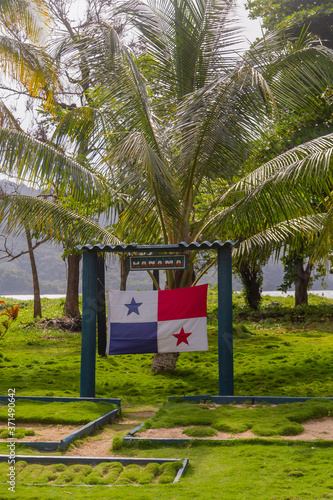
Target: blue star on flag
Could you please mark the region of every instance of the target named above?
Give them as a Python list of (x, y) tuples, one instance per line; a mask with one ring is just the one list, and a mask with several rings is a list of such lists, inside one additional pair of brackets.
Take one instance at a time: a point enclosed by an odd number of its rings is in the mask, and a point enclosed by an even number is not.
[(138, 315), (140, 314), (138, 308), (143, 304), (141, 303), (136, 303), (134, 298), (133, 296), (130, 304), (124, 304), (128, 309), (128, 311), (127, 316), (131, 314), (133, 312), (137, 314)]

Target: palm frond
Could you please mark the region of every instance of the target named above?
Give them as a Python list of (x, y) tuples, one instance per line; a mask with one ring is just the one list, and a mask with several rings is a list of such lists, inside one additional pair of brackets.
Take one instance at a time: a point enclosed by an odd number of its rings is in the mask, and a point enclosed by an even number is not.
[(14, 129), (21, 132), (21, 128), (17, 120), (5, 104), (1, 98), (0, 101), (0, 126), (4, 128), (10, 128)]
[(21, 132), (18, 132), (11, 129), (0, 129), (0, 168), (2, 172), (11, 175), (15, 175), (20, 179), (30, 183), (36, 184), (43, 183), (51, 188), (56, 185), (60, 193), (71, 193), (75, 199), (84, 199), (87, 197), (92, 196), (99, 191), (103, 191), (103, 185), (97, 174), (91, 173), (88, 169), (59, 151), (53, 147), (39, 141)]
[(33, 0), (29, 1), (25, 0), (0, 0), (0, 18), (2, 21), (2, 27), (14, 25), (19, 29), (24, 32), (29, 39), (33, 42), (39, 42), (45, 35), (50, 19), (46, 3), (42, 0)]
[(333, 252), (333, 239), (332, 235), (333, 231), (333, 205), (331, 205), (325, 216), (322, 229), (318, 238), (312, 259), (314, 261), (327, 261), (327, 258), (331, 256)]
[(328, 214), (316, 214), (314, 215), (281, 222), (242, 241), (239, 246), (234, 252), (236, 259), (248, 259), (255, 255), (256, 258), (264, 260), (274, 253), (277, 257), (283, 248), (288, 244), (297, 248), (298, 242), (303, 241), (305, 237), (307, 242), (315, 241), (321, 233), (327, 221)]
[[(226, 77), (215, 79), (215, 83), (186, 98), (179, 108), (176, 121), (177, 145), (181, 152), (179, 164), (190, 166), (190, 173), (187, 169), (184, 176), (184, 184), (188, 186), (187, 177), (195, 184), (195, 177), (200, 181), (205, 174), (227, 177), (230, 171), (234, 173), (241, 161), (248, 153), (247, 145), (260, 138), (269, 122), (270, 112), (287, 113), (309, 112), (316, 113), (321, 95), (333, 81), (332, 50), (320, 47), (305, 47), (290, 54), (276, 34), (270, 37), (270, 44), (266, 43), (264, 55), (263, 48), (260, 53), (265, 63), (253, 65), (257, 60), (256, 48), (252, 49), (239, 67)], [(270, 50), (274, 48), (275, 53)]]
[(70, 210), (62, 205), (40, 198), (32, 196), (14, 194), (8, 195), (0, 196), (0, 225), (3, 231), (11, 232), (14, 234), (20, 234), (25, 232), (26, 227), (41, 234), (49, 237), (52, 241), (65, 243), (67, 245), (74, 245), (95, 242), (107, 244), (115, 244), (119, 243), (119, 239), (114, 235), (89, 218)]
[(258, 70), (263, 73), (275, 97), (278, 109), (282, 115), (287, 111), (289, 113), (304, 113), (308, 110), (315, 113), (319, 110), (321, 103), (320, 97), (333, 82), (333, 51), (320, 44), (316, 45), (310, 45), (306, 43), (300, 47), (296, 44), (295, 50), (290, 50), (290, 44), (286, 49), (285, 53), (279, 54), (273, 62), (271, 61), (267, 66), (258, 64)]
[[(156, 206), (156, 210), (159, 215), (160, 226), (164, 235), (164, 240), (168, 242), (167, 230), (172, 220), (179, 220), (179, 199), (177, 186), (167, 165), (153, 149), (145, 141), (143, 136), (139, 134), (131, 134), (126, 138), (128, 139), (117, 152), (117, 166), (118, 170), (122, 169), (122, 172), (118, 171), (118, 178), (124, 178), (124, 184), (132, 188), (131, 196), (132, 200), (128, 206), (133, 216), (136, 212), (136, 220), (139, 213), (145, 213), (147, 218), (147, 207), (151, 207)], [(143, 211), (142, 202), (144, 200), (146, 207)], [(138, 220), (136, 225), (141, 226)], [(126, 217), (123, 213), (122, 217)]]
[(258, 168), (235, 184), (225, 193), (218, 199), (219, 203), (227, 203), (237, 197), (242, 196), (244, 197), (254, 193), (256, 189), (261, 189), (269, 184), (280, 185), (287, 189), (294, 188), (302, 184), (302, 189), (309, 188), (312, 193), (321, 191), (322, 189), (329, 192), (332, 184), (332, 173), (333, 134), (327, 134), (289, 150)]
[(176, 95), (178, 100), (189, 93), (205, 84), (209, 78), (215, 77), (216, 71), (234, 64), (235, 58), (235, 44), (239, 41), (234, 22), (232, 28), (228, 21), (228, 14), (232, 6), (232, 2), (225, 0), (203, 0), (199, 2), (192, 0), (185, 0), (181, 2), (174, 2), (170, 0), (151, 0), (146, 3), (134, 0), (126, 3), (119, 10), (128, 14), (132, 23), (142, 34), (148, 52), (161, 70), (160, 72), (166, 97)]
[(41, 49), (31, 44), (26, 43), (4, 36), (0, 36), (0, 46), (1, 68), (4, 73), (24, 85), (27, 90), (32, 97), (42, 97), (48, 106), (52, 101), (53, 94), (58, 87), (58, 82), (53, 59)]

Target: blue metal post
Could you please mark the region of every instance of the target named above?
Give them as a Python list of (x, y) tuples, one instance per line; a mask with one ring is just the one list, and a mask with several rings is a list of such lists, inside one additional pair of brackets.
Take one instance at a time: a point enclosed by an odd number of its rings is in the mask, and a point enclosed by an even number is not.
[(82, 336), (81, 359), (81, 374), (80, 397), (95, 397), (95, 379), (96, 357), (96, 323), (97, 301), (97, 253), (83, 252), (82, 303)]
[(98, 351), (99, 356), (106, 356), (107, 333), (106, 322), (106, 312), (105, 289), (105, 269), (104, 254), (100, 254), (97, 258), (97, 311)]
[(219, 369), (219, 395), (223, 396), (234, 395), (233, 369), (233, 335), (232, 312), (232, 268), (231, 247), (227, 248), (218, 248), (218, 347)]

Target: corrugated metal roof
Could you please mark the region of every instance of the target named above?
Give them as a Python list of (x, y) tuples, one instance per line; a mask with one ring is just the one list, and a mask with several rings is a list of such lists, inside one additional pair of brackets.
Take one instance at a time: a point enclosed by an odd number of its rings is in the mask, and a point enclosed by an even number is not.
[(102, 244), (88, 244), (76, 246), (77, 250), (82, 250), (92, 252), (162, 252), (160, 251), (169, 252), (191, 250), (211, 250), (221, 248), (236, 247), (239, 243), (238, 241), (234, 242), (231, 239), (224, 242), (217, 240), (211, 243), (207, 241), (201, 243), (197, 242), (185, 243), (187, 242), (180, 242), (179, 244), (165, 245), (139, 245), (135, 243), (127, 244), (120, 244), (114, 245), (110, 244), (106, 245)]

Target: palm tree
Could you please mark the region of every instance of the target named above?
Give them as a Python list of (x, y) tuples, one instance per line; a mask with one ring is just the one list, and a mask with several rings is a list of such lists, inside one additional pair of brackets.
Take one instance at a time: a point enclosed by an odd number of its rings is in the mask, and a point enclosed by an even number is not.
[[(62, 140), (86, 133), (87, 116), (99, 117), (89, 122), (90, 142), (92, 155), (98, 151), (90, 165), (70, 158), (56, 149), (13, 131), (0, 131), (0, 164), (9, 171), (31, 181), (40, 180), (58, 184), (59, 189), (81, 201), (89, 202), (89, 197), (102, 196), (112, 192), (113, 199), (120, 194), (126, 205), (117, 225), (117, 233), (122, 240), (150, 243), (167, 243), (243, 236), (253, 245), (253, 234), (264, 240), (273, 224), (295, 218), (300, 214), (294, 200), (298, 194), (302, 209), (310, 207), (301, 188), (296, 186), (293, 193), (285, 193), (286, 206), (273, 205), (271, 195), (279, 196), (277, 187), (267, 192), (258, 185), (251, 193), (246, 184), (239, 182), (233, 190), (228, 189), (241, 174), (243, 161), (250, 153), (253, 142), (258, 140), (278, 113), (296, 113), (301, 109), (313, 109), (317, 104), (317, 96), (332, 80), (332, 52), (326, 47), (309, 45), (304, 39), (294, 45), (282, 43), (277, 34), (272, 34), (257, 44), (243, 57), (237, 55), (232, 47), (235, 41), (235, 31), (228, 21), (229, 1), (199, 2), (192, 0), (179, 2), (161, 1), (127, 3), (122, 7), (141, 34), (145, 52), (136, 59), (121, 42), (114, 29), (105, 23), (81, 28), (80, 50), (71, 43), (62, 46), (63, 53), (68, 53), (74, 60), (83, 52), (95, 85), (89, 92), (89, 101), (86, 106), (68, 111), (58, 127)], [(190, 286), (194, 281), (192, 252), (188, 271), (168, 272), (167, 280), (170, 288)], [(10, 200), (3, 200), (4, 211), (13, 220), (26, 217), (24, 210)], [(59, 224), (60, 206), (48, 206), (45, 212)], [(292, 224), (277, 227), (279, 235), (291, 232)], [(102, 242), (112, 237), (100, 231)], [(37, 216), (30, 222), (38, 224), (41, 218)], [(256, 203), (265, 211), (255, 212)], [(35, 206), (42, 207), (43, 201), (38, 201)], [(174, 366), (177, 355), (171, 357)]]
[[(285, 152), (261, 166), (233, 185), (219, 197), (219, 203), (227, 207), (225, 211), (214, 215), (207, 221), (207, 226), (211, 232), (223, 223), (229, 225), (231, 212), (237, 229), (242, 233), (243, 239), (238, 252), (245, 259), (254, 252), (258, 258), (265, 259), (272, 251), (279, 253), (285, 244), (289, 244), (295, 249), (304, 245), (304, 239), (309, 244), (316, 241), (316, 247), (312, 257), (312, 262), (317, 259), (324, 259), (333, 252), (331, 235), (333, 211), (333, 164), (332, 160), (333, 148), (333, 132), (295, 147)], [(246, 227), (243, 222), (244, 217), (250, 222)]]
[(9, 31), (16, 28), (23, 30), (24, 34), (33, 42), (37, 42), (45, 32), (47, 22), (49, 19), (48, 10), (43, 0), (32, 0), (28, 2), (25, 0), (0, 0), (0, 7), (1, 27), (2, 31)]
[[(57, 82), (50, 57), (41, 50), (41, 45), (47, 38), (50, 20), (49, 12), (44, 0), (0, 0), (0, 45), (1, 69), (6, 78), (1, 83), (1, 88), (11, 92), (10, 80), (15, 81), (26, 90), (27, 95), (38, 97), (42, 95), (46, 96), (46, 103), (50, 104)], [(2, 102), (2, 115), (5, 109)]]

